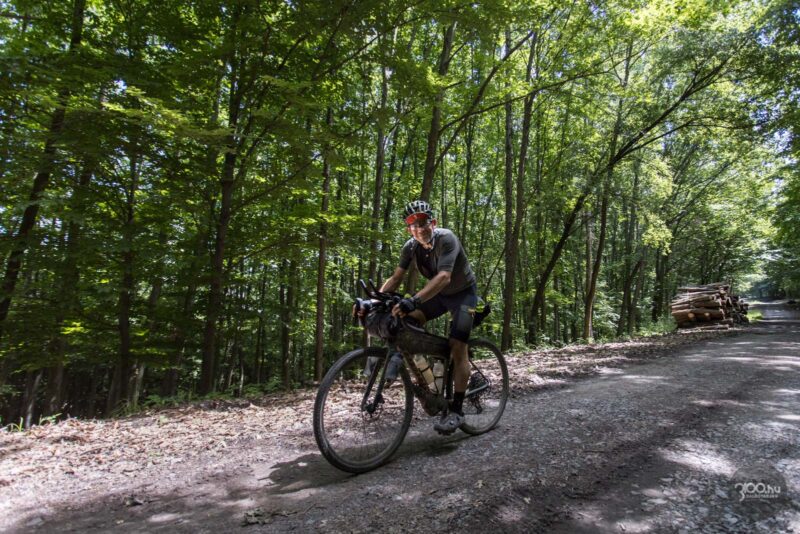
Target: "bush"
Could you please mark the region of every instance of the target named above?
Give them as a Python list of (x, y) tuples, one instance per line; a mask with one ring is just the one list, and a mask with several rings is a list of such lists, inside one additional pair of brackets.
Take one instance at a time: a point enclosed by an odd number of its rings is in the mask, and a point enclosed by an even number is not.
[(651, 335), (659, 335), (669, 333), (675, 331), (676, 327), (676, 324), (673, 318), (669, 315), (661, 317), (657, 322), (650, 322), (643, 325), (638, 335), (646, 336)]

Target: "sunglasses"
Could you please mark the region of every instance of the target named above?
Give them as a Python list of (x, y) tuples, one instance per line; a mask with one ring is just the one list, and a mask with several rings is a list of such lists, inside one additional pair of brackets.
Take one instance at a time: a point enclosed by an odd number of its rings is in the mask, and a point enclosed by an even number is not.
[(407, 225), (409, 229), (421, 229), (425, 228), (430, 224), (431, 220), (429, 219), (423, 219), (425, 220), (418, 221), (411, 224)]

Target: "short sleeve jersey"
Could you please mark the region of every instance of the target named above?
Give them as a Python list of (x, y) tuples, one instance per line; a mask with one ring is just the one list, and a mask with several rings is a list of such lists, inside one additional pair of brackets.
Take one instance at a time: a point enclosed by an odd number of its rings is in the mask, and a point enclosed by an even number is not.
[(476, 283), (476, 279), (467, 259), (466, 254), (459, 240), (452, 231), (441, 228), (436, 228), (433, 233), (433, 245), (431, 249), (427, 249), (422, 246), (413, 238), (409, 239), (401, 249), (399, 268), (408, 269), (412, 261), (416, 261), (417, 268), (425, 278), (431, 279), (441, 271), (451, 272), (450, 284), (440, 292), (444, 295), (451, 295), (463, 290)]

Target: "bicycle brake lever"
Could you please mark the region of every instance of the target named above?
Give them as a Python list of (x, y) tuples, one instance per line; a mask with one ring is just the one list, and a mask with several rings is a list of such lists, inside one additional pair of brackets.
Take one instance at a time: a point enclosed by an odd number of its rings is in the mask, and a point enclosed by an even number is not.
[(378, 295), (383, 296), (383, 293), (377, 289), (372, 279), (369, 279), (368, 281), (374, 295)]
[(367, 284), (364, 283), (364, 280), (359, 280), (358, 282), (361, 287), (364, 291), (365, 295), (371, 298), (373, 296), (370, 292), (369, 288), (367, 288)]

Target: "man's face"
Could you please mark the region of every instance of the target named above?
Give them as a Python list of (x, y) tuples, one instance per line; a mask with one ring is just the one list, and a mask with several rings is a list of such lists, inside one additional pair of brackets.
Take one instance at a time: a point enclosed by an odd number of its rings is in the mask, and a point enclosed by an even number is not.
[(407, 226), (408, 231), (421, 245), (428, 245), (431, 240), (433, 231), (436, 225), (436, 219), (425, 218), (424, 219), (420, 219)]

